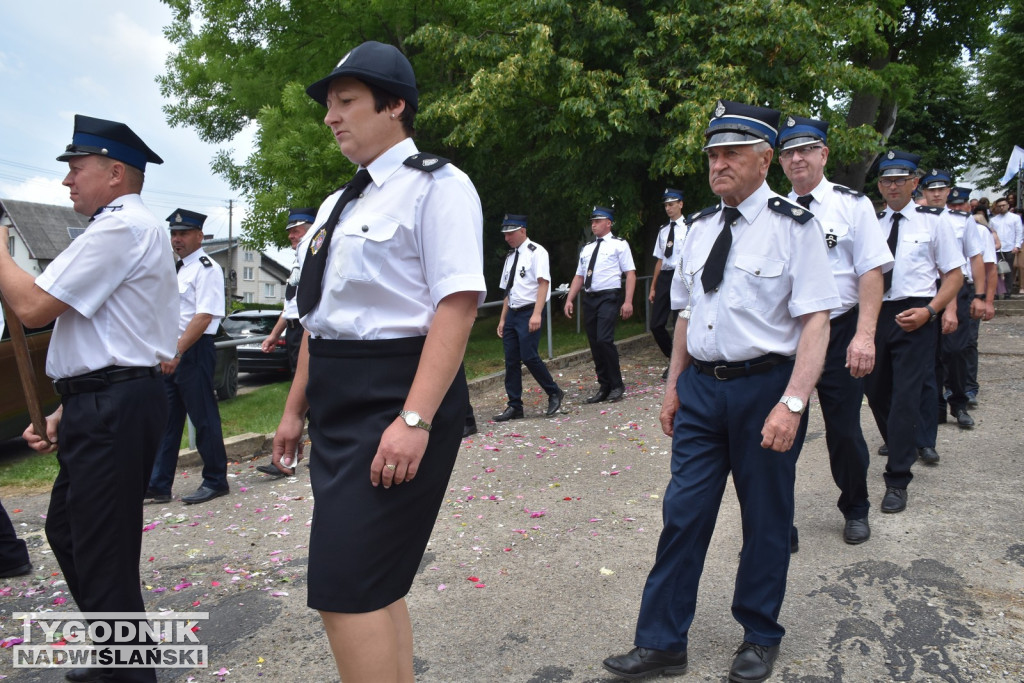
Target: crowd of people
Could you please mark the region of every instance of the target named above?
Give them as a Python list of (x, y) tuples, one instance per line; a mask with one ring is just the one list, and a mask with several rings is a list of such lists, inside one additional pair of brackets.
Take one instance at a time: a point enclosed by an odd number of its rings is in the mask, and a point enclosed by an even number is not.
[[(865, 395), (888, 456), (878, 509), (892, 515), (906, 510), (916, 460), (935, 466), (937, 425), (951, 417), (963, 430), (975, 426), (968, 410), (977, 403), (977, 321), (992, 318), (996, 296), (1009, 297), (1024, 233), (1013, 196), (975, 204), (947, 171), (923, 166), (917, 153), (889, 149), (878, 162), (879, 208), (862, 193), (827, 180), (828, 123), (759, 106), (719, 100), (704, 132), (709, 184), (719, 203), (684, 216), (684, 191), (667, 187), (661, 197), (668, 221), (658, 232), (651, 290), (652, 336), (669, 361), (659, 424), (672, 441), (671, 476), (663, 502), (663, 527), (639, 609), (633, 650), (604, 660), (605, 670), (626, 679), (684, 672), (698, 586), (728, 477), (741, 503), (743, 538), (731, 612), (744, 631), (727, 676), (733, 682), (763, 681), (771, 676), (785, 631), (779, 620), (791, 554), (799, 544), (794, 518), (796, 464), (805, 438), (811, 393), (817, 391), (845, 543), (861, 544), (871, 539), (867, 448), (859, 416)], [(396, 47), (370, 41), (354, 48), (305, 92), (326, 110), (324, 122), (357, 173), (319, 206), (290, 209), (287, 233), (296, 252), (283, 313), (265, 348), (285, 333), (296, 369), (265, 474), (294, 474), (307, 422), (313, 448), (309, 475), (316, 502), (309, 540), (308, 605), (319, 612), (342, 681), (413, 681), (413, 631), (405, 599), (425, 550), (463, 438), (469, 401), (462, 359), (484, 293), (482, 205), (471, 180), (449, 160), (419, 150), (412, 138), (419, 94), (412, 66)], [(46, 521), (46, 536), (82, 612), (144, 613), (138, 572), (144, 499), (169, 503), (184, 415), (195, 423), (204, 466), (201, 485), (181, 502), (200, 504), (229, 493), (219, 417), (212, 390), (213, 332), (224, 313), (223, 272), (202, 250), (203, 214), (179, 208), (161, 224), (140, 201), (145, 166), (163, 161), (125, 124), (77, 115), (72, 142), (57, 160), (69, 162), (68, 185), (76, 210), (93, 217), (88, 229), (36, 279), (19, 268), (6, 251), (6, 228), (0, 227), (0, 289), (24, 325), (55, 324), (47, 366), (63, 402), (41, 431), (29, 426), (24, 437), (36, 451), (59, 450), (59, 468)], [(505, 354), (506, 405), (497, 422), (524, 418), (522, 364), (548, 396), (547, 417), (562, 411), (566, 396), (536, 351), (552, 284), (547, 250), (527, 237), (528, 215), (506, 213), (500, 229), (510, 249), (501, 272), (503, 305), (497, 329)], [(621, 401), (628, 395), (614, 340), (616, 321), (632, 317), (636, 271), (629, 242), (613, 234), (615, 209), (594, 205), (589, 216), (594, 240), (583, 246), (562, 312), (572, 318), (578, 295), (598, 386), (584, 404)], [(72, 670), (69, 680), (156, 681), (152, 667)], [(765, 179), (776, 156), (793, 188), (786, 197), (772, 190)], [(22, 543), (5, 577), (32, 570)]]

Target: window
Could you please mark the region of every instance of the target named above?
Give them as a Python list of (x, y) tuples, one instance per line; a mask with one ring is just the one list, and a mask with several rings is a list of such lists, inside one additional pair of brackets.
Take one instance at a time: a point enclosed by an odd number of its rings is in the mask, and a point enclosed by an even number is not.
[(15, 240), (13, 235), (10, 235), (8, 241), (8, 250), (12, 258), (15, 256)]
[(244, 261), (249, 262), (253, 262), (254, 260), (254, 256), (253, 252), (249, 251), (244, 251)]
[(254, 279), (254, 269), (251, 267), (243, 267), (243, 279), (250, 281)]
[(276, 298), (276, 285), (273, 283), (264, 283), (264, 298)]
[(252, 292), (246, 292), (243, 297), (243, 301), (246, 303), (254, 303), (254, 297)]

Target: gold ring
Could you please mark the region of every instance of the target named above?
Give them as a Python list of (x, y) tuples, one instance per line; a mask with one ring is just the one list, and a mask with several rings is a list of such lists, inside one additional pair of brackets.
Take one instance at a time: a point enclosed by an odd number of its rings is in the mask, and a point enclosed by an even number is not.
[(394, 464), (386, 464), (385, 467), (390, 470), (394, 470), (396, 469), (396, 465)]

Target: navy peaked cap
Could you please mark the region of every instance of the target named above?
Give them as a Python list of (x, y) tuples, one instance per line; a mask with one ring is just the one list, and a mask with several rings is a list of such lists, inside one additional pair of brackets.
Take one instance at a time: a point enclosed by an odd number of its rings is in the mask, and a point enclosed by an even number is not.
[(317, 212), (317, 209), (313, 207), (304, 207), (302, 208), (291, 208), (289, 211), (288, 223), (286, 229), (290, 229), (303, 223), (314, 223)]
[(169, 222), (171, 230), (176, 229), (180, 230), (189, 229), (202, 229), (207, 216), (203, 214), (196, 212), (179, 208), (165, 219)]
[(828, 122), (794, 115), (789, 115), (783, 123), (778, 136), (778, 146), (780, 150), (786, 150), (817, 143), (827, 144), (827, 134), (829, 126)]
[(705, 131), (706, 142), (704, 149), (724, 145), (748, 145), (764, 141), (774, 147), (777, 137), (780, 112), (773, 109), (723, 100), (718, 100), (708, 127)]
[(908, 176), (916, 173), (921, 157), (915, 154), (906, 152), (899, 150), (889, 150), (882, 158), (879, 163), (879, 173), (881, 177), (894, 176)]
[(66, 146), (64, 153), (57, 157), (57, 161), (67, 161), (71, 158), (92, 155), (103, 156), (126, 163), (144, 172), (147, 162), (162, 164), (163, 160), (154, 152), (125, 124), (118, 122), (76, 114), (72, 143)]
[(527, 215), (509, 214), (505, 214), (502, 223), (502, 233), (510, 232), (527, 227)]

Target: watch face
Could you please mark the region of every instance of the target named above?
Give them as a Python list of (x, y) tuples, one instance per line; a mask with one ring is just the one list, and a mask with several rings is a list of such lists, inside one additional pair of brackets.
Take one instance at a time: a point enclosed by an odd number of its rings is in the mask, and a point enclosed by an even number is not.
[(414, 427), (417, 425), (420, 420), (419, 416), (416, 412), (408, 411), (405, 416), (404, 419), (407, 425)]
[(794, 412), (800, 413), (803, 409), (803, 401), (795, 397), (791, 397), (787, 403), (788, 407)]

